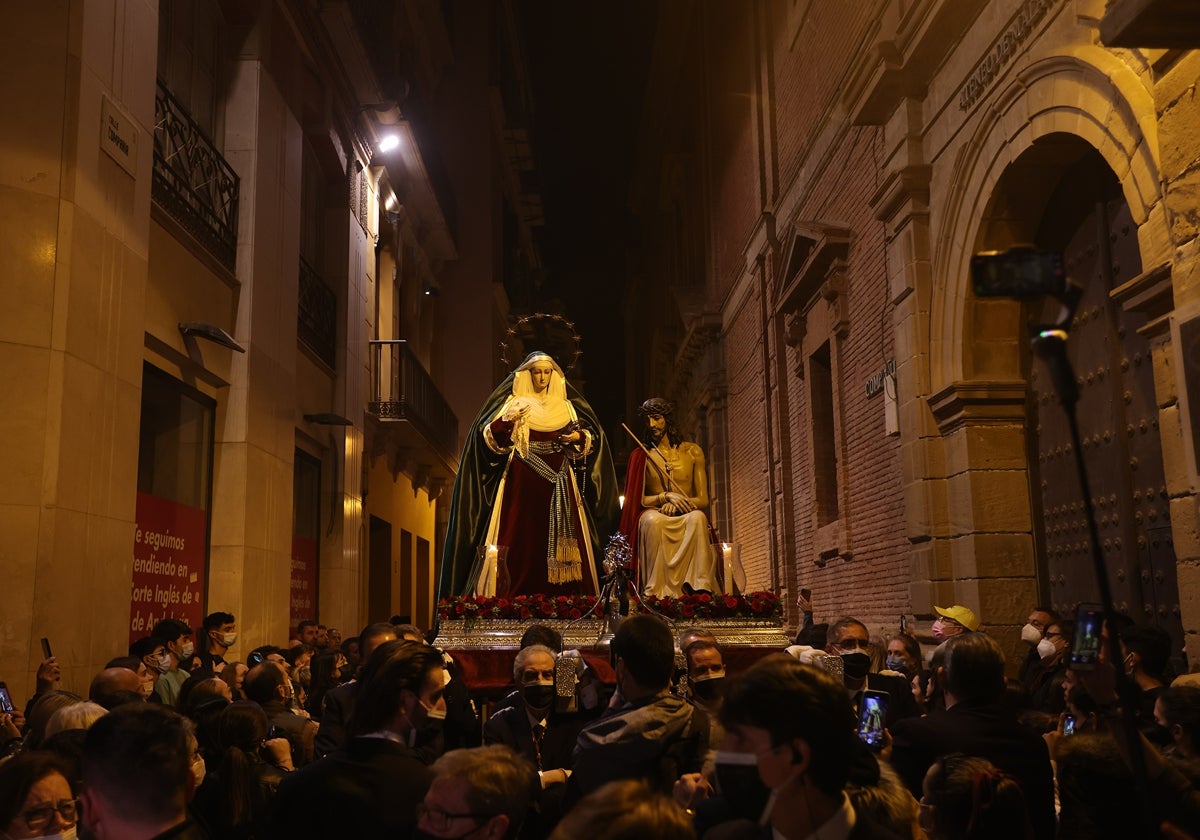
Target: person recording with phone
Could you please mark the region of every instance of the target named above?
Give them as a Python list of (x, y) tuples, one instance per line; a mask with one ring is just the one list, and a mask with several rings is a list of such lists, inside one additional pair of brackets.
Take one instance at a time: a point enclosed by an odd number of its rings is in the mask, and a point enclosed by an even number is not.
[(878, 765), (856, 737), (847, 693), (828, 673), (784, 655), (768, 655), (731, 680), (719, 716), (726, 733), (715, 758), (716, 797), (696, 807), (697, 834), (709, 838), (784, 837), (844, 837), (853, 840), (881, 840), (898, 837), (855, 808), (844, 791), (846, 784), (869, 767), (878, 782)]
[(52, 653), (48, 639), (43, 637), (41, 641), (43, 656), (36, 673), (35, 692), (27, 701), (24, 707), (27, 711), (31, 711), (41, 697), (59, 689), (61, 677), (61, 667), (57, 659)]
[(867, 627), (857, 619), (847, 616), (837, 620), (829, 627), (826, 654), (841, 657), (844, 668), (844, 685), (852, 693), (855, 712), (859, 712), (862, 694), (866, 690), (886, 693), (890, 696), (885, 716), (885, 725), (888, 729), (897, 721), (920, 714), (908, 680), (903, 677), (871, 672), (870, 637)]

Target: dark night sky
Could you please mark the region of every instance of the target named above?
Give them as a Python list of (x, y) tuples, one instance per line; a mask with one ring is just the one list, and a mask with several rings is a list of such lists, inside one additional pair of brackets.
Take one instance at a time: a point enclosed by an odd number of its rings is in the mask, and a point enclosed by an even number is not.
[(516, 13), (521, 27), (534, 102), (533, 141), (541, 182), (546, 224), (541, 241), (546, 275), (545, 296), (561, 299), (582, 340), (582, 365), (587, 377), (585, 394), (611, 433), (624, 407), (624, 365), (623, 294), (632, 226), (627, 206), (634, 150), (657, 11), (657, 0), (616, 0), (592, 4), (563, 3), (558, 0), (516, 0)]

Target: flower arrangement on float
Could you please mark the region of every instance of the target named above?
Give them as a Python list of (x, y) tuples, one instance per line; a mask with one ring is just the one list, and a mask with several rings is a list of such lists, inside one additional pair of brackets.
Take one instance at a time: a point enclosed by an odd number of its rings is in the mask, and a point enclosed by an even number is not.
[[(441, 599), (438, 604), (439, 619), (472, 621), (485, 619), (525, 620), (578, 619), (595, 608), (596, 596), (571, 595), (530, 594), (507, 597), (492, 597), (467, 595)], [(768, 621), (780, 620), (782, 616), (782, 603), (778, 595), (767, 590), (736, 595), (701, 593), (676, 597), (644, 596), (645, 604), (665, 616), (682, 620), (728, 618)], [(630, 606), (636, 611), (636, 604)]]

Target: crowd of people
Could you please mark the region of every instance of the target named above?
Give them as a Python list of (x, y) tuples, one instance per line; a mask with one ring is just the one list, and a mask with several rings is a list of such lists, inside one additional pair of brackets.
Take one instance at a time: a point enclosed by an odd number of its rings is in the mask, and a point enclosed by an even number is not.
[(1173, 678), (1169, 635), (1110, 615), (1098, 632), (1119, 642), (1120, 662), (1103, 647), (1091, 668), (1070, 665), (1073, 624), (1046, 607), (1033, 608), (1021, 635), (1029, 653), (1011, 668), (1001, 647), (966, 606), (939, 608), (929, 645), (902, 631), (881, 638), (852, 616), (816, 625), (810, 601), (801, 599), (805, 622), (787, 651), (767, 652), (734, 673), (716, 636), (699, 626), (676, 632), (655, 614), (635, 614), (620, 621), (609, 647), (612, 672), (600, 675), (549, 626), (531, 624), (514, 655), (510, 690), (487, 698), (464, 682), (458, 663), (402, 617), (368, 626), (353, 638), (305, 620), (287, 645), (256, 647), (241, 662), (227, 659), (238, 638), (233, 614), (213, 612), (196, 631), (175, 618), (162, 621), (92, 678), (86, 698), (61, 688), (57, 659), (41, 662), (34, 697), (0, 716), (0, 836), (111, 840), (386, 837), (557, 840), (569, 838), (909, 838), (1200, 837), (1200, 687), (1189, 674)]

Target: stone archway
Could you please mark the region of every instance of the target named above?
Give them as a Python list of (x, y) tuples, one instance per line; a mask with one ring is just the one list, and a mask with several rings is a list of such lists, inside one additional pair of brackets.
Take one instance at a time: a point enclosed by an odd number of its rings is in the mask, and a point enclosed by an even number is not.
[[(1053, 169), (1055, 156), (1050, 150), (1070, 134), (1095, 150), (1116, 176), (1137, 230), (1143, 265), (1170, 262), (1172, 249), (1162, 198), (1154, 104), (1150, 92), (1129, 66), (1099, 47), (1083, 47), (1071, 56), (1055, 56), (1032, 63), (999, 92), (955, 157), (941, 203), (942, 213), (933, 213), (933, 227), (939, 231), (933, 246), (933, 277), (944, 293), (933, 297), (930, 314), (932, 333), (945, 339), (930, 353), (930, 380), (933, 393), (956, 382), (995, 377), (1021, 378), (1018, 355), (992, 358), (978, 370), (969, 340), (983, 324), (1005, 315), (1002, 302), (978, 301), (968, 293), (969, 260), (983, 242), (1004, 243), (998, 227), (1004, 218), (993, 200), (1008, 168), (1037, 144), (1046, 144), (1044, 155), (1022, 165), (1032, 172), (1037, 166)], [(1041, 219), (1040, 213), (1015, 219), (1010, 243)], [(1010, 320), (1017, 317), (1015, 305), (1006, 314)]]
[[(1053, 134), (1038, 140), (1003, 171), (979, 229), (978, 249), (1002, 248), (1021, 241), (1064, 253), (1067, 270), (1086, 289), (1072, 326), (1068, 352), (1080, 386), (1078, 413), (1090, 494), (1116, 608), (1140, 622), (1157, 621), (1182, 643), (1175, 556), (1159, 426), (1150, 340), (1143, 332), (1148, 320), (1145, 313), (1122, 306), (1122, 289), (1141, 275), (1143, 268), (1132, 215), (1118, 179), (1097, 151), (1075, 135)], [(1029, 322), (1045, 323), (1055, 319), (1059, 303), (1050, 300), (1025, 305), (1006, 354), (1021, 356), (1019, 365), (1030, 378), (1025, 425), (1028, 452), (1030, 507), (1041, 602), (1068, 614), (1079, 601), (1097, 601), (1099, 591), (1093, 574), (1092, 549), (1066, 416), (1042, 364), (1030, 361), (1024, 340)], [(963, 349), (965, 358), (992, 351), (994, 341)]]
[(991, 629), (1021, 625), (1030, 606), (1047, 588), (1039, 581), (1026, 432), (1027, 363), (1020, 306), (1006, 300), (975, 300), (968, 289), (968, 263), (977, 248), (1033, 241), (1061, 174), (1084, 154), (1097, 155), (1112, 172), (1129, 207), (1144, 264), (1161, 263), (1170, 252), (1158, 177), (1157, 144), (1153, 137), (1153, 103), (1140, 79), (1114, 56), (1099, 48), (1079, 47), (1073, 55), (1042, 59), (1024, 68), (981, 109), (956, 149), (947, 150), (929, 171), (929, 342), (911, 347), (923, 378), (932, 431), (920, 417), (901, 432), (915, 470), (906, 481), (908, 531), (913, 542), (914, 578), (912, 596), (913, 612), (952, 600), (980, 608)]
[(936, 481), (909, 513), (911, 531), (927, 527), (930, 582), (927, 593), (939, 604), (950, 598), (981, 608), (990, 628), (1021, 624), (1028, 609), (1048, 588), (1038, 578), (1035, 507), (1031, 497), (1026, 418), (1029, 368), (1021, 308), (1013, 301), (975, 299), (969, 290), (968, 263), (976, 249), (1036, 241), (1044, 215), (1065, 172), (1088, 155), (1104, 164), (1129, 210), (1138, 251), (1148, 266), (1168, 259), (1170, 251), (1159, 184), (1153, 104), (1141, 80), (1115, 56), (1095, 47), (1080, 47), (1073, 55), (1049, 57), (1026, 66), (982, 108), (964, 143), (932, 167), (930, 216), (932, 293), (929, 300), (928, 401), (944, 458), (944, 499)]

